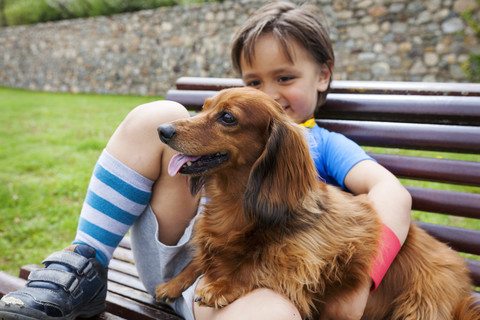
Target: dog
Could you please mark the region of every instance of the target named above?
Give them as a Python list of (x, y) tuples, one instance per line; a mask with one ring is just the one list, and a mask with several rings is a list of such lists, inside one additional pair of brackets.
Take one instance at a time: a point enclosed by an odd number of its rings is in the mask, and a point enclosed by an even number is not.
[[(169, 168), (170, 175), (179, 173), (190, 177), (193, 194), (201, 190), (203, 196), (209, 199), (196, 221), (192, 240), (193, 260), (178, 276), (156, 287), (157, 301), (173, 301), (201, 275), (206, 279), (207, 285), (199, 290), (196, 302), (216, 308), (222, 308), (256, 288), (268, 288), (287, 297), (298, 309), (303, 318), (316, 319), (323, 311), (326, 300), (354, 289), (367, 280), (375, 258), (379, 251), (382, 223), (366, 195), (354, 196), (319, 180), (314, 163), (310, 155), (303, 128), (291, 121), (280, 105), (261, 91), (250, 88), (225, 89), (214, 97), (206, 99), (202, 111), (195, 116), (158, 127), (160, 139), (169, 146), (180, 153), (172, 159)], [(433, 319), (479, 319), (480, 313), (471, 295), (472, 284), (465, 261), (454, 251), (430, 236), (416, 225), (412, 224), (406, 241), (378, 288), (371, 293), (362, 319)]]

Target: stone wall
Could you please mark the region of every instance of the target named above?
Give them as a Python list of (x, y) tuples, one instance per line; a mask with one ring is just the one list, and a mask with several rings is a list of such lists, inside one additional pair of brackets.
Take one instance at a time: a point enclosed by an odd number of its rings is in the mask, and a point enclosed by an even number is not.
[[(229, 61), (229, 44), (236, 27), (245, 21), (248, 16), (268, 1), (250, 0), (242, 0), (183, 7), (164, 8), (120, 15), (5, 28), (0, 29), (0, 86), (5, 86), (48, 91), (155, 95), (164, 94), (180, 76), (190, 76), (235, 77)], [(335, 79), (362, 80), (427, 81), (466, 81), (460, 65), (472, 52), (480, 52), (480, 40), (459, 16), (462, 12), (473, 6), (478, 19), (480, 15), (476, 0), (316, 0), (311, 2), (321, 7), (328, 22), (336, 54)]]

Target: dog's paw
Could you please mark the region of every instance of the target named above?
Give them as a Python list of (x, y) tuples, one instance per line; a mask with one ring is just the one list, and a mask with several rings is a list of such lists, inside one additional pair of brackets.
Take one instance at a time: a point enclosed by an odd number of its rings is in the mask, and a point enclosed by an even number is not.
[(155, 293), (156, 295), (156, 301), (159, 302), (172, 302), (177, 298), (181, 296), (183, 289), (181, 286), (177, 286), (176, 284), (171, 281), (170, 281), (157, 285)]
[(214, 309), (219, 309), (224, 307), (231, 303), (239, 297), (239, 295), (231, 290), (231, 287), (221, 284), (217, 283), (213, 283), (207, 285), (198, 291), (195, 301), (201, 305), (216, 308)]

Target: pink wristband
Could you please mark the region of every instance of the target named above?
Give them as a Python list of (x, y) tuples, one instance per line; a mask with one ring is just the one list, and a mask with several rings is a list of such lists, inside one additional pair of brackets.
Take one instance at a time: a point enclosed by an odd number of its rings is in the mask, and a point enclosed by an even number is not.
[(374, 262), (370, 275), (370, 276), (373, 281), (372, 292), (376, 290), (396, 256), (401, 248), (401, 244), (398, 238), (394, 232), (390, 228), (384, 224), (382, 229), (382, 233), (380, 241), (380, 251)]

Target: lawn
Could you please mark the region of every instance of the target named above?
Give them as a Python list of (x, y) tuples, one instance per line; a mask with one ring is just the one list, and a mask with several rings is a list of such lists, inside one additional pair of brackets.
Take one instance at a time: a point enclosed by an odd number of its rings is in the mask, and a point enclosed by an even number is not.
[(0, 269), (16, 275), (20, 266), (32, 263), (39, 264), (47, 255), (68, 245), (74, 238), (77, 221), (92, 170), (99, 155), (114, 130), (130, 110), (137, 105), (158, 99), (157, 97), (57, 94), (0, 88), (0, 181)]

